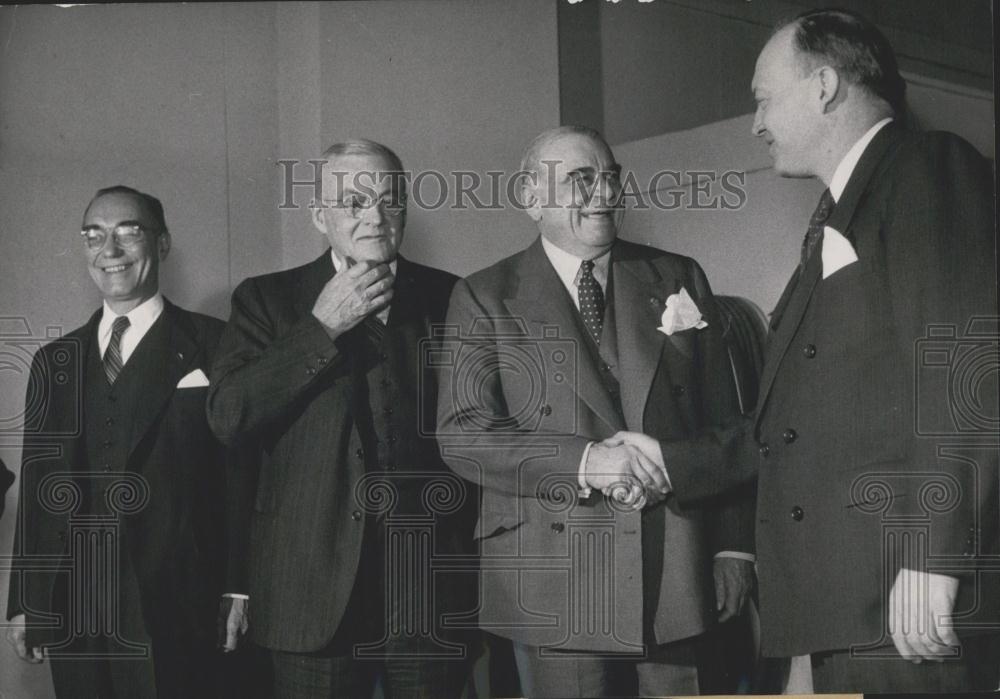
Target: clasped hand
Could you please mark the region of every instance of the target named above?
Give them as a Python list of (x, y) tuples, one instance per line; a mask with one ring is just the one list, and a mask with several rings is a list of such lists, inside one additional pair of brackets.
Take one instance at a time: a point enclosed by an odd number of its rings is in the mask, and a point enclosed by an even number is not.
[(621, 504), (635, 510), (663, 499), (670, 489), (662, 454), (658, 441), (642, 433), (621, 431), (611, 437), (591, 446), (585, 466), (585, 478), (588, 485), (599, 490)]

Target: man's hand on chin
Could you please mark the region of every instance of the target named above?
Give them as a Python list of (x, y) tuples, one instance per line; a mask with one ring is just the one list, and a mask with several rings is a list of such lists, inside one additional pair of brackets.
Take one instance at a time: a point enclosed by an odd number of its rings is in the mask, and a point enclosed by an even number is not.
[(902, 657), (916, 664), (921, 663), (924, 659), (940, 662), (945, 658), (957, 656), (960, 643), (950, 623), (960, 581), (956, 577), (902, 568), (897, 576), (889, 596), (889, 629), (896, 648)]

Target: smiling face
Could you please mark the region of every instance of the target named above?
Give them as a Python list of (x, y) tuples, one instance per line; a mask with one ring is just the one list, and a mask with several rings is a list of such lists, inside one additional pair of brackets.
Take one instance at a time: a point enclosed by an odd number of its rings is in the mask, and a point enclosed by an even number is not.
[(823, 103), (818, 97), (812, 74), (804, 72), (801, 61), (793, 45), (794, 24), (777, 32), (763, 49), (757, 61), (751, 88), (757, 105), (752, 131), (754, 135), (763, 138), (768, 144), (776, 172), (785, 177), (809, 177), (819, 174), (815, 161), (822, 138)]
[[(127, 193), (109, 193), (98, 197), (92, 201), (84, 215), (83, 228), (97, 226), (109, 233), (102, 246), (94, 249), (84, 247), (90, 275), (101, 292), (103, 299), (115, 313), (122, 314), (136, 307), (156, 294), (158, 287), (158, 269), (160, 260), (166, 257), (170, 247), (169, 233), (159, 229), (155, 218), (141, 199)], [(143, 229), (140, 239), (130, 246), (122, 246), (111, 232), (120, 224), (137, 224)]]
[(400, 208), (405, 196), (400, 174), (394, 171), (394, 166), (380, 155), (348, 154), (332, 158), (323, 169), (323, 188), (324, 206), (315, 208), (312, 214), (314, 226), (326, 235), (333, 250), (339, 259), (367, 260), (385, 264), (395, 259), (402, 241), (405, 222), (405, 208)]
[(591, 259), (604, 253), (616, 240), (622, 219), (620, 168), (606, 143), (587, 134), (569, 133), (557, 135), (541, 145), (537, 152), (537, 182), (526, 186), (528, 213), (536, 222), (542, 235), (561, 249), (583, 259)]

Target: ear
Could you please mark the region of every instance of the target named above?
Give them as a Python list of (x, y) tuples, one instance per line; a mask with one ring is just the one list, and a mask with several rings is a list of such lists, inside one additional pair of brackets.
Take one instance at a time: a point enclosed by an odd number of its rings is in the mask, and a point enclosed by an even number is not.
[(315, 202), (310, 205), (310, 214), (312, 222), (315, 228), (323, 234), (327, 234), (327, 225), (325, 219), (325, 208), (321, 205)]
[(522, 181), (520, 190), (521, 196), (521, 204), (528, 215), (537, 223), (541, 221), (542, 217), (541, 201), (537, 194), (536, 184), (526, 177)]
[(834, 101), (838, 98), (840, 78), (834, 67), (824, 66), (817, 71), (817, 77), (819, 88), (819, 96), (820, 104), (824, 113), (828, 112), (832, 108)]
[(160, 260), (166, 259), (167, 256), (171, 248), (172, 239), (168, 230), (164, 230), (157, 238), (157, 248)]

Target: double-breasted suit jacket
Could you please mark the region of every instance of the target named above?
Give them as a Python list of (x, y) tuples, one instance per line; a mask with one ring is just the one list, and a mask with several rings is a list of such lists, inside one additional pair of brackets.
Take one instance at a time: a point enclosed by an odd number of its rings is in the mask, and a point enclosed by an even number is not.
[[(910, 133), (891, 123), (879, 131), (863, 153), (827, 224), (853, 244), (858, 260), (823, 278), (823, 256), (817, 251), (801, 274), (794, 275), (775, 311), (752, 438), (759, 475), (757, 536), (763, 651), (778, 656), (892, 643), (886, 627), (888, 592), (901, 565), (962, 578), (955, 609), (958, 634), (996, 628), (1000, 575), (973, 571), (986, 556), (997, 555), (997, 413), (996, 286), (993, 179), (988, 163), (967, 143), (948, 133)], [(976, 317), (994, 317), (983, 325)]]

